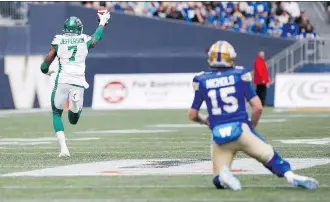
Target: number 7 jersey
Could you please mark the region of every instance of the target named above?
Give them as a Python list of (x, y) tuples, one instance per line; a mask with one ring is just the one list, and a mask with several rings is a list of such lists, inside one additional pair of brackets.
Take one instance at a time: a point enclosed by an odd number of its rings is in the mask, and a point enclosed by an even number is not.
[(250, 72), (245, 68), (237, 66), (236, 67), (221, 69), (217, 69), (210, 72), (203, 72), (195, 76), (193, 80), (193, 85), (195, 92), (193, 103), (191, 108), (198, 110), (205, 100), (209, 116), (210, 128), (212, 129), (218, 125), (237, 121), (248, 122), (248, 114), (246, 110), (246, 100), (248, 101), (257, 95), (256, 94), (251, 82), (252, 78)]
[(53, 40), (51, 44), (56, 49), (58, 60), (59, 66), (56, 78), (56, 83), (64, 83), (71, 84), (83, 87), (88, 88), (88, 85), (85, 79), (85, 72), (86, 66), (85, 62), (88, 54), (90, 45), (92, 44), (92, 37), (84, 34), (76, 35), (69, 35), (63, 34), (65, 35), (56, 35)]

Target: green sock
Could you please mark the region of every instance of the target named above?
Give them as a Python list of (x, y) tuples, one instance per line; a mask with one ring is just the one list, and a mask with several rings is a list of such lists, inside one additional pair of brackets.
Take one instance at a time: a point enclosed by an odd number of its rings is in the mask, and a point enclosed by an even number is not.
[(62, 131), (64, 131), (64, 128), (63, 123), (61, 118), (63, 110), (54, 110), (53, 113), (53, 125), (55, 132)]

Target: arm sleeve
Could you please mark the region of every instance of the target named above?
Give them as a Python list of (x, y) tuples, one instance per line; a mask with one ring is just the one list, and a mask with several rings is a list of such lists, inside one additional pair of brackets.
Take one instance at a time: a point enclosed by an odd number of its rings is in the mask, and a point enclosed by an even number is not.
[(99, 41), (102, 39), (103, 35), (104, 28), (102, 27), (98, 27), (92, 36), (93, 37), (89, 36), (87, 38), (87, 47), (88, 49), (91, 48), (92, 44), (94, 43), (93, 38), (98, 42)]
[(243, 82), (244, 88), (244, 95), (247, 101), (249, 101), (254, 97), (256, 96), (256, 93), (254, 89), (251, 80), (252, 82), (252, 77), (250, 72), (246, 71), (242, 74), (241, 78)]
[(193, 109), (199, 110), (203, 102), (204, 101), (202, 96), (200, 92), (200, 84), (196, 77), (193, 79), (193, 83), (194, 93), (195, 91), (193, 102), (191, 106), (192, 110)]
[(98, 27), (93, 35), (97, 41), (101, 40), (103, 36), (103, 34), (104, 28), (102, 27)]
[(87, 48), (91, 48), (90, 47), (93, 43), (93, 38), (91, 36), (87, 35), (86, 38), (87, 44)]

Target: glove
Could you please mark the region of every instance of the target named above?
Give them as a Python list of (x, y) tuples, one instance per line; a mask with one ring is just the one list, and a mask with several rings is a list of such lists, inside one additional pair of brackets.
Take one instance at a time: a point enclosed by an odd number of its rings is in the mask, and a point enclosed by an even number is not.
[(49, 70), (46, 74), (46, 75), (51, 76), (51, 74), (55, 73), (55, 71), (53, 70)]
[(108, 22), (111, 17), (110, 11), (109, 13), (107, 10), (107, 12), (103, 14), (97, 13), (97, 14), (99, 18), (99, 25), (101, 26), (105, 26)]

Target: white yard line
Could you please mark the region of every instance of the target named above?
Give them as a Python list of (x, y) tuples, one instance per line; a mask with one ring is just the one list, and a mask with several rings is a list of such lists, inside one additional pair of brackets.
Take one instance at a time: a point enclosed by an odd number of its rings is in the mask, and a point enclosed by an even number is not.
[[(257, 202), (261, 201), (264, 202), (265, 198), (260, 197), (250, 198), (244, 197), (240, 198), (232, 197), (234, 196), (228, 197), (206, 198), (197, 198), (193, 196), (190, 196), (195, 198), (188, 198), (189, 197), (188, 195), (187, 198), (173, 197), (171, 198), (162, 198), (158, 197), (154, 198), (149, 197), (147, 198), (129, 198), (125, 197), (125, 199), (118, 198), (106, 199), (90, 199), (82, 198), (84, 199), (79, 198), (63, 199), (47, 199), (46, 201), (49, 202)], [(286, 196), (277, 196), (276, 199), (277, 201), (294, 202), (310, 202), (310, 199), (302, 198), (289, 198)], [(45, 199), (23, 200), (7, 200), (6, 198), (6, 202), (45, 202), (45, 201)], [(315, 198), (317, 199), (313, 199), (313, 202), (325, 201), (325, 199), (323, 198)]]
[(31, 109), (23, 110), (11, 109), (9, 110), (0, 110), (0, 115), (4, 115), (19, 114), (19, 115), (24, 114), (31, 114), (40, 113), (51, 112), (51, 109)]
[[(172, 144), (170, 145), (179, 144), (201, 144), (210, 143), (210, 141), (211, 140), (207, 139), (204, 141), (177, 141), (177, 139), (172, 139), (174, 140), (172, 141), (169, 140), (173, 140), (171, 139), (165, 139), (168, 140), (170, 141), (142, 141), (129, 142), (133, 139), (127, 139), (127, 141), (115, 141), (109, 140), (109, 144), (120, 144), (131, 145), (148, 144), (159, 145)], [(79, 142), (73, 142), (75, 143), (70, 143), (68, 144), (69, 148), (71, 145), (77, 145), (78, 143)], [(98, 144), (101, 142), (97, 142), (93, 141), (93, 144)], [(53, 142), (53, 144), (55, 144), (57, 145), (58, 143)], [(144, 140), (146, 139), (145, 137)], [(83, 144), (84, 145), (87, 143)], [(68, 142), (70, 142), (69, 140)], [(36, 146), (35, 148), (37, 148)]]
[[(189, 153), (199, 153), (203, 154), (207, 152), (209, 152), (209, 150), (202, 151), (188, 150), (189, 151), (183, 150), (160, 150), (158, 151), (143, 151), (145, 152), (137, 151), (119, 151), (103, 152), (105, 151), (97, 152), (98, 151), (90, 152), (74, 152), (72, 153), (79, 154), (148, 154), (153, 153), (153, 154), (172, 153), (184, 153), (182, 152)], [(51, 155), (58, 154), (58, 152), (41, 152), (43, 153), (37, 152), (1, 152), (1, 155)]]
[[(167, 189), (165, 188), (172, 189), (182, 189), (203, 188), (213, 188), (212, 184), (202, 185), (193, 185), (189, 184), (181, 185), (156, 185), (152, 184), (148, 185), (142, 184), (144, 185), (118, 185), (96, 186), (50, 186), (46, 185), (38, 186), (16, 186), (18, 185), (10, 186), (0, 186), (0, 189), (17, 190), (21, 190), (30, 189), (35, 190), (35, 189), (39, 190), (60, 189), (91, 189), (89, 188), (96, 189), (124, 189), (122, 188), (129, 189), (137, 189), (141, 188), (148, 189)], [(288, 184), (274, 185), (269, 184), (269, 185), (250, 184), (244, 185), (243, 183), (243, 189), (246, 188), (286, 188), (293, 187), (293, 186)], [(324, 185), (320, 185), (320, 188), (329, 188), (330, 186), (328, 185), (322, 184)]]
[[(178, 198), (180, 197), (174, 198), (175, 197), (169, 198), (162, 198), (158, 197), (154, 198), (129, 198), (125, 197), (125, 199), (118, 198), (106, 199), (79, 199), (81, 198), (73, 199), (47, 199), (46, 201), (49, 202), (251, 202), (258, 201), (257, 198), (232, 198), (234, 197), (228, 198), (229, 197), (223, 198)], [(17, 202), (45, 202), (45, 200), (46, 199), (38, 200), (40, 199), (37, 199), (33, 200), (22, 200), (24, 201), (16, 200), (6, 200), (6, 202), (12, 202), (10, 201)], [(309, 201), (307, 200), (300, 200), (296, 199), (298, 200), (284, 200), (287, 202)], [(276, 198), (279, 199), (279, 197)]]
[[(188, 143), (184, 145), (171, 145), (167, 145), (163, 143), (154, 145), (153, 142), (148, 142), (151, 144), (147, 146), (152, 148), (154, 147), (161, 148), (167, 148), (171, 149), (184, 148), (186, 149), (191, 147), (196, 148), (209, 148), (209, 141), (204, 141), (206, 142), (199, 142), (199, 143), (204, 145), (199, 146), (189, 145), (189, 143)], [(74, 144), (70, 144), (69, 147), (71, 149), (96, 150), (94, 149), (103, 150), (110, 150), (123, 149), (123, 147), (121, 146), (117, 147), (109, 145), (107, 146), (103, 146), (95, 145), (94, 147), (90, 146), (75, 146)], [(40, 147), (36, 145), (32, 145), (34, 146), (26, 147), (27, 146), (21, 147), (0, 147), (0, 149), (5, 150), (48, 150), (59, 149), (59, 146), (50, 146)], [(274, 145), (273, 143), (273, 147), (277, 149), (278, 148), (288, 149), (292, 150), (292, 147), (311, 147), (312, 151), (317, 151), (314, 149), (317, 149), (321, 147), (330, 147), (330, 145), (325, 145), (305, 144), (307, 145), (300, 144)], [(137, 146), (133, 149), (139, 149), (147, 147), (145, 146), (147, 145), (139, 145), (139, 142), (133, 144)], [(117, 145), (117, 142), (112, 143)], [(127, 144), (131, 144), (133, 143), (129, 143)], [(184, 151), (186, 150), (181, 150)], [(316, 150), (319, 151), (321, 150)]]
[(323, 118), (330, 117), (330, 112), (325, 112), (327, 113), (307, 113), (301, 114), (303, 113), (284, 114), (266, 114), (261, 117), (265, 119), (270, 118)]
[[(265, 200), (266, 199), (261, 197), (251, 198), (244, 197), (240, 198), (235, 198), (231, 196), (230, 198), (226, 197), (210, 198), (178, 198), (180, 197), (173, 198), (175, 197), (169, 198), (159, 198), (161, 197), (153, 198), (127, 198), (123, 199), (119, 198), (105, 199), (82, 199), (78, 198), (74, 199), (47, 199), (46, 201), (49, 202), (257, 202), (261, 201), (264, 202)], [(300, 198), (288, 198), (285, 196), (277, 196), (276, 199), (277, 201), (294, 202), (310, 202), (310, 199)], [(23, 200), (7, 200), (6, 198), (6, 202), (45, 202), (45, 200), (45, 199)], [(325, 201), (327, 199), (318, 198), (317, 199), (313, 199), (313, 202)], [(190, 196), (193, 197), (195, 196)]]

